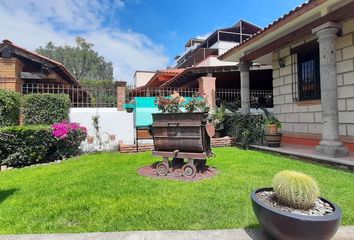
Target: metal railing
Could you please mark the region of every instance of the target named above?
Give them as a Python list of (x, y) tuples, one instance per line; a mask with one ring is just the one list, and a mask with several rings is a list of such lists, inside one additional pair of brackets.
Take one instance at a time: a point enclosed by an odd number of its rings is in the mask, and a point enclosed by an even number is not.
[[(273, 107), (273, 91), (271, 90), (250, 90), (250, 103), (252, 108), (262, 107), (271, 108)], [(216, 89), (216, 98), (218, 103), (223, 103), (234, 104), (238, 107), (241, 107), (241, 94), (240, 89)]]
[(187, 97), (192, 97), (196, 95), (200, 89), (196, 88), (135, 88), (137, 89), (132, 89), (127, 96), (127, 100), (130, 102), (135, 97), (153, 97), (162, 96), (166, 97), (169, 96), (175, 92), (178, 92), (180, 96)]
[(100, 108), (109, 107), (117, 107), (117, 91), (115, 86), (106, 86), (102, 87), (96, 86), (87, 86), (83, 87), (75, 85), (63, 84), (32, 83), (26, 83), (22, 85), (21, 92), (23, 95), (37, 93), (67, 94), (70, 98), (72, 107), (80, 107), (85, 108), (96, 107)]
[(217, 56), (219, 52), (218, 49), (204, 48), (200, 48), (196, 50), (189, 57), (189, 54), (186, 54), (178, 63), (176, 67), (177, 68), (184, 68), (194, 66), (202, 61), (208, 57), (212, 55)]

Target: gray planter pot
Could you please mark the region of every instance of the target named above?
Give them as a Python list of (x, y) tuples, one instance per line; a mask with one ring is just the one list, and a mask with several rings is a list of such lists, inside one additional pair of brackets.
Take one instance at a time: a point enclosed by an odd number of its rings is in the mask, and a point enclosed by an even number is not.
[(333, 213), (323, 216), (306, 216), (283, 211), (270, 206), (258, 199), (256, 193), (264, 191), (269, 191), (274, 190), (271, 188), (262, 188), (252, 192), (251, 197), (253, 209), (256, 216), (260, 224), (267, 234), (276, 239), (287, 240), (302, 240), (309, 239), (324, 240), (331, 239), (337, 231), (342, 218), (342, 212), (341, 208), (325, 199), (321, 198), (321, 200), (330, 204), (335, 209)]

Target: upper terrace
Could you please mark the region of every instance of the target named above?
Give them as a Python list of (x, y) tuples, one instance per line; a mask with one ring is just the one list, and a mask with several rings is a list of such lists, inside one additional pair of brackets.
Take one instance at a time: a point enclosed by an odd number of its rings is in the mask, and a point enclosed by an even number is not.
[(222, 54), (231, 48), (237, 45), (241, 42), (247, 39), (252, 35), (260, 30), (260, 28), (244, 20), (241, 20), (233, 26), (229, 28), (219, 29), (213, 32), (207, 39), (203, 40), (197, 39), (193, 39), (189, 40), (185, 46), (186, 53), (182, 56), (178, 56), (176, 68), (184, 68), (194, 66), (210, 56), (218, 56)]

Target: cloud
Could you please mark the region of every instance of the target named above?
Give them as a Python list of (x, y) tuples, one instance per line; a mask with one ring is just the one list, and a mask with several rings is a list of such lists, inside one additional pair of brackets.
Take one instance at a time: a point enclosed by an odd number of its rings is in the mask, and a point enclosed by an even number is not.
[(197, 35), (196, 37), (197, 39), (201, 39), (205, 40), (206, 39), (210, 36), (212, 32), (209, 32), (201, 35)]
[(106, 60), (112, 61), (114, 65), (114, 75), (116, 79), (122, 79), (132, 82), (134, 71), (138, 69), (149, 70), (161, 69), (167, 66), (168, 62), (168, 58), (165, 52), (164, 47), (154, 42), (145, 35), (135, 32), (117, 27), (117, 21), (119, 21), (117, 14), (124, 6), (124, 0), (116, 0), (112, 1), (106, 0), (62, 0), (58, 1), (52, 0), (13, 0), (0, 3), (0, 36), (1, 40), (6, 38), (21, 46), (33, 50), (40, 46), (44, 46), (47, 42), (51, 41), (58, 45), (74, 45), (76, 36), (84, 37), (88, 41), (94, 44), (94, 49), (104, 56)]

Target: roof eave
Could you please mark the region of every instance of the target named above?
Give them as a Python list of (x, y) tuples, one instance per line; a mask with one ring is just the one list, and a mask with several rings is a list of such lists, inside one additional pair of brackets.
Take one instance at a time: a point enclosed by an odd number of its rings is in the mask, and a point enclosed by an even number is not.
[(10, 41), (8, 40), (4, 40), (2, 44), (0, 46), (1, 49), (6, 46), (13, 47), (11, 48), (17, 49), (17, 51), (21, 52), (21, 51), (26, 53), (27, 54), (36, 58), (38, 58), (51, 64), (57, 68), (68, 80), (77, 85), (82, 86), (80, 82), (74, 77), (64, 65), (56, 61), (44, 56), (37, 53), (33, 52), (21, 47), (14, 44)]

